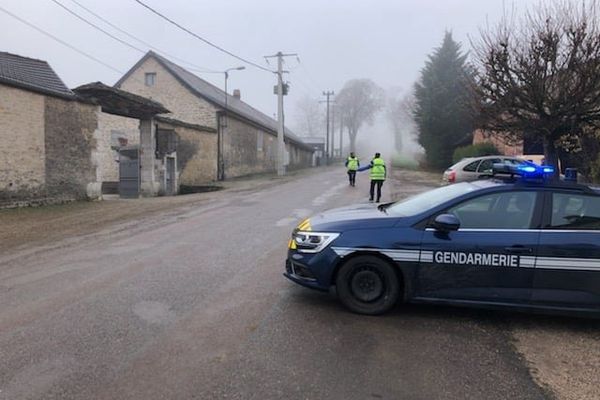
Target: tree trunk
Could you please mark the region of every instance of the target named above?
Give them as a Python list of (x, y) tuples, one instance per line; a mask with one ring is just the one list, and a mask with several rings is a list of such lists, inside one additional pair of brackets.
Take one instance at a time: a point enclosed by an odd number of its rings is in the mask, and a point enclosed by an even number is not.
[(553, 140), (544, 137), (543, 142), (545, 162), (546, 165), (553, 166), (556, 172), (554, 176), (558, 178), (560, 176), (560, 172), (558, 160), (558, 151)]
[(395, 148), (398, 153), (402, 153), (403, 148), (403, 144), (402, 129), (399, 125), (398, 123), (394, 123), (394, 130)]
[(357, 132), (353, 130), (349, 129), (348, 131), (350, 140), (350, 152), (356, 152), (355, 144), (356, 142)]

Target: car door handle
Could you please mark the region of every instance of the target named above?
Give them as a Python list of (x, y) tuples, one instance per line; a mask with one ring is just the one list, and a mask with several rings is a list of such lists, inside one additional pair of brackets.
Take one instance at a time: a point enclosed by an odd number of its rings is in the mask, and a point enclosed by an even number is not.
[(518, 245), (515, 246), (505, 247), (505, 250), (510, 253), (517, 254), (529, 254), (533, 252), (533, 249)]

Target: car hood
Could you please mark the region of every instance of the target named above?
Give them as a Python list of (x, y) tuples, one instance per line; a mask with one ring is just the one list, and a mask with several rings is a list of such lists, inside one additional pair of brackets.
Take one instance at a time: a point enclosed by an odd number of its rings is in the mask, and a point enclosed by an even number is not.
[(311, 227), (313, 231), (339, 231), (351, 229), (365, 229), (389, 227), (394, 226), (399, 219), (397, 216), (391, 216), (379, 210), (375, 204), (361, 204), (352, 206), (334, 209), (323, 212), (314, 216), (309, 219)]

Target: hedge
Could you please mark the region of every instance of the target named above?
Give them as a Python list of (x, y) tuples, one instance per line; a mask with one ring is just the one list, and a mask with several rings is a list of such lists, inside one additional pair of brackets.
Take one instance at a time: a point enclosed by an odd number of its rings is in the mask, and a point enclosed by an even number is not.
[(500, 153), (494, 144), (486, 142), (487, 143), (480, 143), (457, 148), (455, 150), (453, 154), (453, 162), (457, 162), (464, 158), (473, 157), (485, 156), (492, 155), (499, 155)]

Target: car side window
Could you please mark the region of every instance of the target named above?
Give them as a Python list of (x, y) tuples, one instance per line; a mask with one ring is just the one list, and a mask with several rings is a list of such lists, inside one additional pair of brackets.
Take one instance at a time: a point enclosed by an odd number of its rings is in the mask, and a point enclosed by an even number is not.
[(505, 163), (511, 165), (519, 165), (523, 164), (523, 161), (516, 159), (507, 158), (502, 161)]
[(550, 229), (588, 230), (600, 230), (600, 196), (592, 196), (580, 194), (560, 193), (552, 193), (552, 215)]
[(534, 191), (516, 191), (514, 192), (505, 192), (481, 196), (464, 202), (447, 210), (447, 212), (456, 216), (460, 222), (460, 228), (469, 229), (530, 229), (534, 214), (537, 195)]
[(498, 158), (496, 159), (486, 159), (482, 160), (477, 171), (477, 172), (482, 173), (487, 171), (491, 171), (494, 163), (499, 163), (502, 161)]
[(466, 165), (463, 169), (463, 171), (468, 172), (476, 172), (477, 170), (477, 166), (479, 165), (480, 161), (481, 160), (477, 160)]

